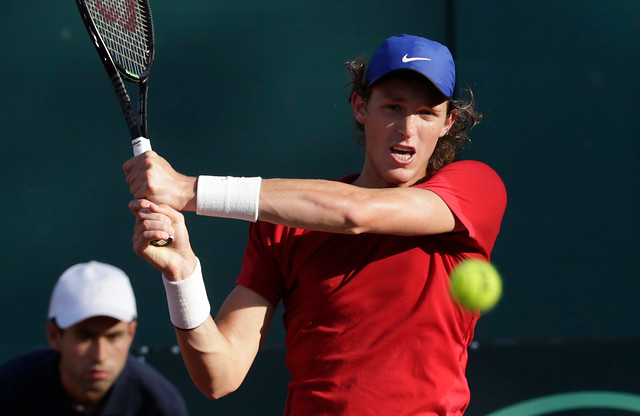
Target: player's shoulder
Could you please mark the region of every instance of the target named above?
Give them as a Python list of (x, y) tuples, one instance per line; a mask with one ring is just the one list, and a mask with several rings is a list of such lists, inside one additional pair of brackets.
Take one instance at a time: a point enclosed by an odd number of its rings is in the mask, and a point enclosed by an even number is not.
[(483, 162), (475, 160), (459, 160), (448, 165), (439, 170), (434, 176), (435, 178), (444, 176), (457, 177), (466, 182), (473, 185), (474, 184), (482, 183), (486, 186), (490, 186), (492, 184), (498, 188), (504, 188), (504, 182), (500, 176), (494, 168)]
[(483, 173), (490, 174), (498, 176), (497, 171), (487, 164), (483, 162), (476, 160), (458, 160), (442, 168), (437, 174), (452, 171), (468, 171), (476, 173), (478, 172)]
[(433, 191), (444, 198), (446, 194), (458, 198), (463, 197), (468, 200), (473, 199), (477, 205), (480, 201), (487, 201), (496, 206), (505, 206), (507, 199), (507, 191), (504, 183), (496, 171), (486, 163), (474, 160), (461, 160), (452, 163), (444, 167), (420, 185), (419, 187)]
[(502, 183), (502, 180), (494, 168), (483, 162), (475, 160), (458, 160), (443, 167), (425, 181), (428, 182), (435, 182), (445, 180), (461, 181), (465, 182), (488, 181), (493, 181), (498, 183)]

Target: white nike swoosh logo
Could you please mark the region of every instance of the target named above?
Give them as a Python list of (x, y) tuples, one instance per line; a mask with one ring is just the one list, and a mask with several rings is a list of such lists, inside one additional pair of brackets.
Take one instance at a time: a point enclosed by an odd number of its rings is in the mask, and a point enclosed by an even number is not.
[(430, 58), (418, 57), (413, 57), (409, 58), (407, 53), (402, 58), (402, 62), (405, 63), (416, 61), (431, 61), (431, 59)]

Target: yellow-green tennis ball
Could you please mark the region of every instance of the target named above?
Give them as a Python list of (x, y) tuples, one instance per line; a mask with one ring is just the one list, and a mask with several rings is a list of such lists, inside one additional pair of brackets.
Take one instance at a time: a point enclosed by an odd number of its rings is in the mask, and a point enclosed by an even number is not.
[(502, 291), (502, 280), (497, 270), (492, 264), (487, 261), (479, 259), (468, 259), (463, 261), (454, 268), (450, 276), (450, 285), (452, 297), (462, 306), (467, 309), (474, 311), (487, 311), (494, 307), (501, 297)]

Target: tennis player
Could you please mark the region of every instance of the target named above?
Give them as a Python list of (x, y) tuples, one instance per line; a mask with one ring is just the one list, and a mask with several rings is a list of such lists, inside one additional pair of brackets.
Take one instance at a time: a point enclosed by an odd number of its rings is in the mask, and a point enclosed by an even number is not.
[(55, 416), (87, 415), (98, 416), (127, 415), (187, 416), (187, 410), (184, 400), (174, 385), (153, 368), (130, 355), (129, 351), (137, 326), (137, 314), (135, 298), (129, 279), (123, 271), (111, 265), (95, 261), (73, 265), (60, 276), (51, 296), (46, 333), (50, 347), (34, 350), (12, 359), (0, 367), (0, 414), (7, 416), (44, 415)]
[[(386, 39), (367, 64), (362, 58), (346, 64), (354, 80), (350, 100), (355, 120), (364, 135), (365, 153), (362, 171), (337, 180), (271, 179), (205, 176), (189, 177), (176, 172), (167, 161), (151, 151), (126, 162), (123, 168), (135, 199), (129, 206), (137, 218), (133, 240), (135, 252), (163, 273), (170, 314), (186, 365), (196, 385), (209, 397), (218, 398), (237, 389), (244, 379), (268, 331), (276, 305), (283, 301), (287, 351), (286, 363), (291, 375), (285, 415), (462, 415), (471, 399), (465, 373), (467, 352), (479, 314), (463, 310), (452, 301), (448, 293), (449, 271), (465, 257), (490, 258), (506, 206), (506, 190), (496, 171), (479, 161), (454, 161), (459, 150), (468, 140), (467, 129), (479, 119), (470, 101), (453, 100), (456, 66), (447, 47), (422, 37), (401, 35)], [(211, 316), (200, 264), (190, 245), (182, 211), (250, 221), (248, 242), (237, 284), (213, 320)], [(172, 245), (158, 249), (149, 242), (175, 235)], [(207, 272), (211, 278), (219, 278), (214, 270)]]

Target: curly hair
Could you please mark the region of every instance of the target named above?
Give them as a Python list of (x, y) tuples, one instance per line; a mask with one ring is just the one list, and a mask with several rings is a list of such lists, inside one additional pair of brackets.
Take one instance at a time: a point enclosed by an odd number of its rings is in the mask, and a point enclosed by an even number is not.
[[(466, 91), (467, 96), (463, 99), (447, 99), (447, 116), (455, 110), (457, 114), (456, 120), (446, 135), (440, 138), (429, 161), (426, 174), (430, 176), (445, 166), (453, 162), (462, 149), (470, 145), (471, 141), (468, 131), (481, 121), (483, 115), (476, 111), (473, 91), (467, 86)], [(366, 104), (371, 95), (372, 88), (366, 81), (366, 69), (367, 63), (363, 57), (359, 57), (353, 61), (346, 62), (345, 66), (350, 73), (352, 80), (351, 84), (352, 88), (349, 98), (350, 100), (354, 91), (363, 98)], [(364, 126), (356, 121), (356, 129), (355, 138), (359, 144), (364, 145), (366, 139), (364, 133)]]

